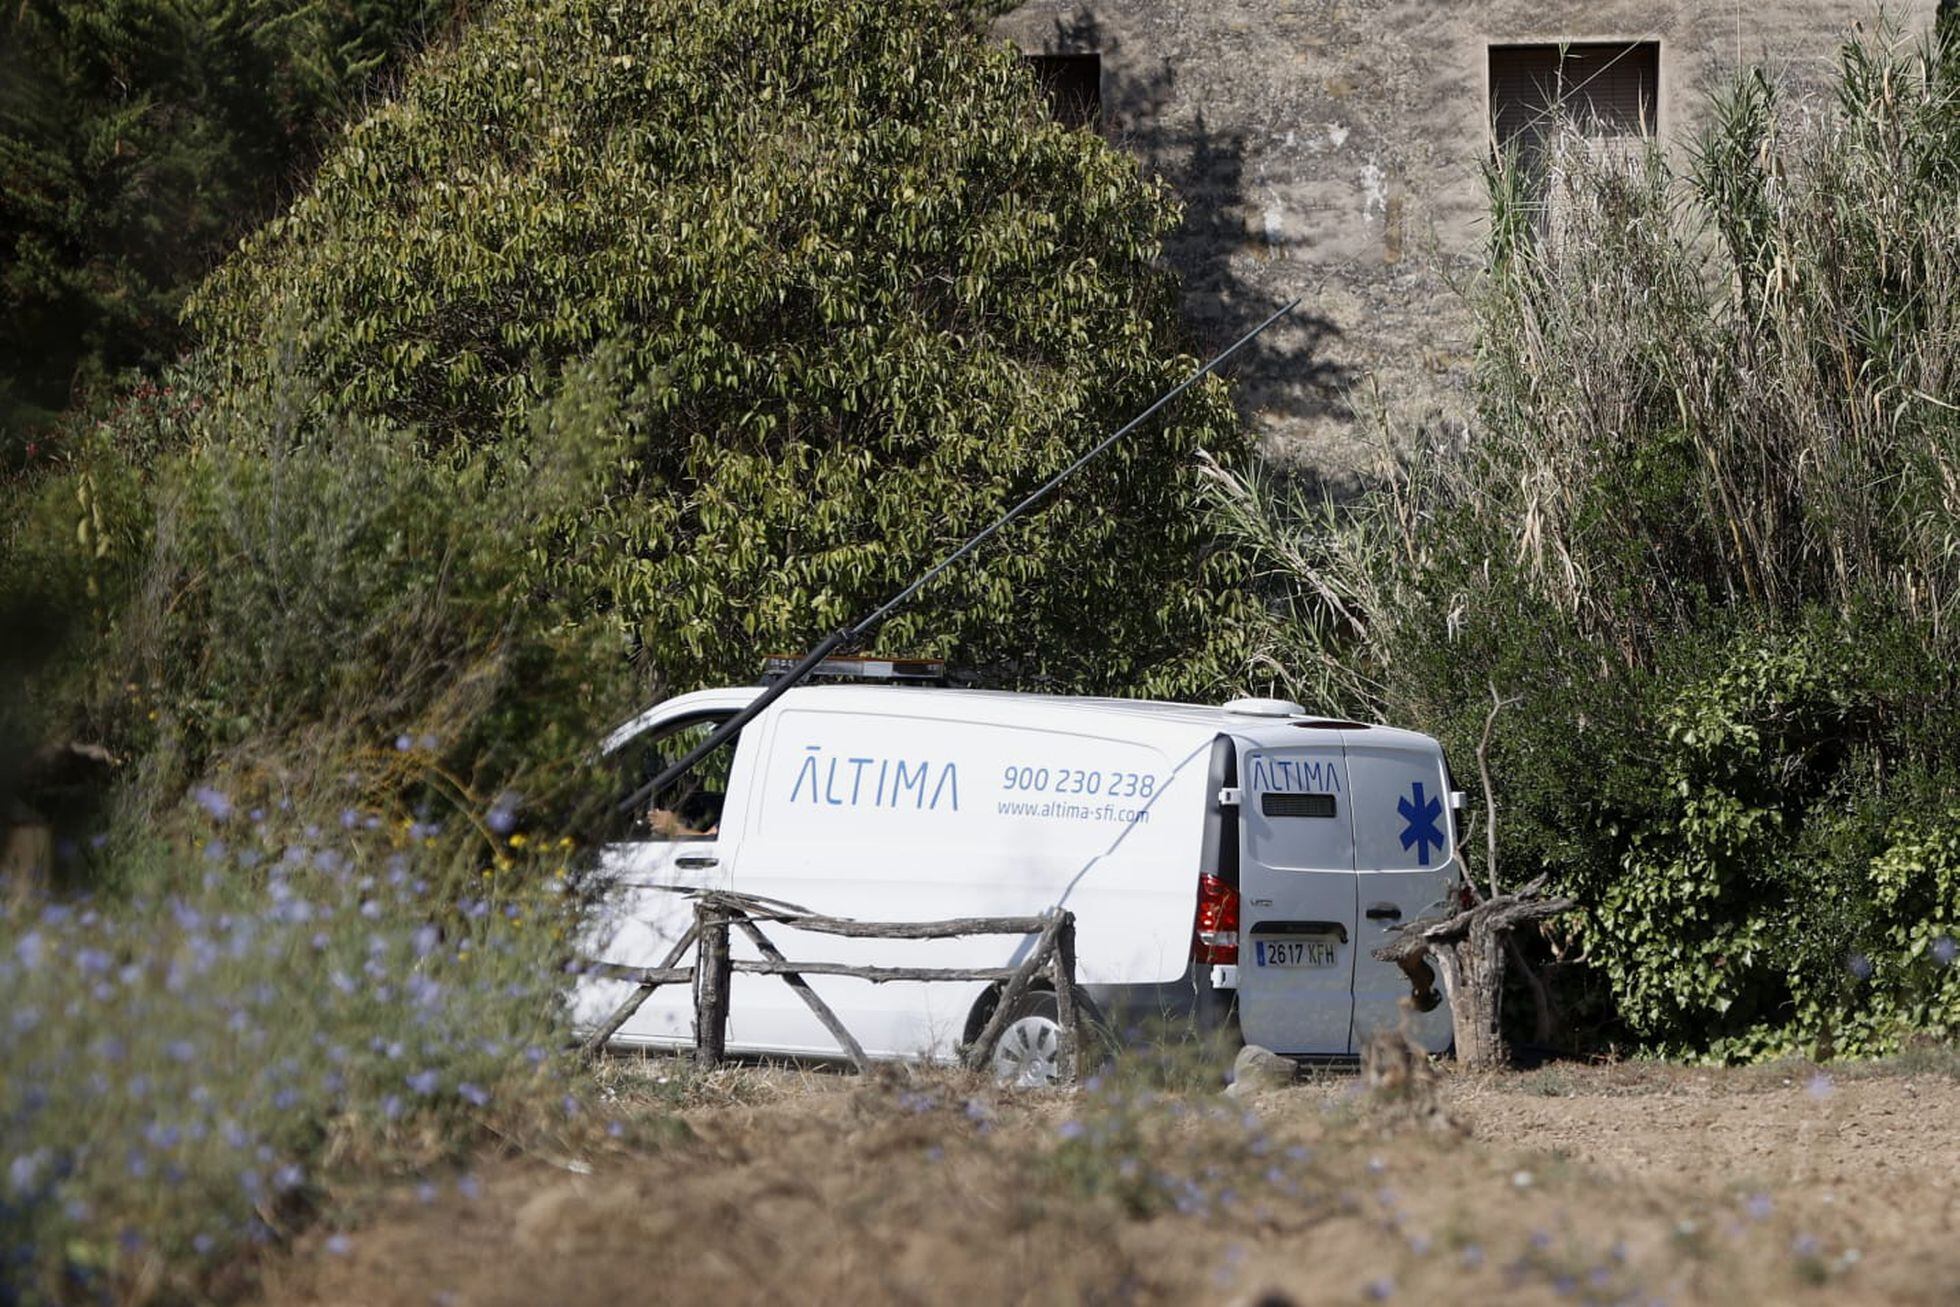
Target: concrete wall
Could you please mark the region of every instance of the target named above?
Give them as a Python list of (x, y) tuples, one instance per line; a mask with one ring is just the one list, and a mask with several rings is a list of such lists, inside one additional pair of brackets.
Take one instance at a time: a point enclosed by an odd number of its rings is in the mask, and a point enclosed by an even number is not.
[[(1274, 329), (1238, 371), (1242, 401), (1272, 453), (1338, 478), (1366, 468), (1382, 439), (1371, 417), (1375, 395), (1398, 423), (1460, 421), (1470, 342), (1455, 286), (1476, 266), (1484, 208), (1480, 169), (1490, 150), (1486, 47), (1522, 42), (1659, 41), (1659, 134), (1673, 142), (1692, 132), (1703, 96), (1742, 63), (1763, 64), (1802, 93), (1816, 94), (1854, 22), (1875, 23), (1872, 0), (1687, 0), (1683, 3), (1360, 0), (1034, 0), (997, 20), (996, 33), (1028, 53), (1101, 53), (1104, 133), (1171, 181), (1187, 203), (1186, 222), (1166, 253), (1185, 278), (1188, 314), (1208, 342), (1222, 344), (1292, 295), (1306, 296), (1296, 322)], [(1929, 26), (1936, 0), (1911, 0), (1886, 10), (1912, 34)]]

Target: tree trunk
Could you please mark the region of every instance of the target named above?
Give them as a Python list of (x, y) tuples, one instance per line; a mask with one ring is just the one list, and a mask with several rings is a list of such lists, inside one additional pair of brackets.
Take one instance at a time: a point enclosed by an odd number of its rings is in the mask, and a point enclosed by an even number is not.
[(1539, 898), (1542, 878), (1514, 894), (1497, 896), (1455, 913), (1422, 919), (1405, 927), (1393, 941), (1373, 951), (1376, 958), (1399, 962), (1426, 957), (1438, 974), (1452, 1015), (1458, 1063), (1470, 1069), (1492, 1069), (1508, 1064), (1508, 1050), (1501, 1031), (1501, 1006), (1508, 931), (1523, 921), (1552, 916), (1571, 908), (1570, 900)]

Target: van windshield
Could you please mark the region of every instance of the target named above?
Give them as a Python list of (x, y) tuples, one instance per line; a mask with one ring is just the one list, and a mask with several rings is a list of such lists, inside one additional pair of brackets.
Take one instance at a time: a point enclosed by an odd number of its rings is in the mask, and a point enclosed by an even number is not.
[[(686, 775), (617, 816), (611, 840), (632, 842), (713, 839), (718, 833), (738, 735), (694, 765)], [(722, 712), (664, 724), (630, 741), (612, 755), (615, 792), (621, 799), (636, 791), (699, 744), (734, 713)]]

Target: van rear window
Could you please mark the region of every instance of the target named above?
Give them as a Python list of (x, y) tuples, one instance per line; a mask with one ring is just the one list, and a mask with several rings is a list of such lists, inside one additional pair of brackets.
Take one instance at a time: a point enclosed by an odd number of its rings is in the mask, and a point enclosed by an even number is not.
[(1336, 796), (1328, 793), (1290, 793), (1269, 791), (1261, 794), (1262, 814), (1269, 818), (1332, 818), (1336, 816)]

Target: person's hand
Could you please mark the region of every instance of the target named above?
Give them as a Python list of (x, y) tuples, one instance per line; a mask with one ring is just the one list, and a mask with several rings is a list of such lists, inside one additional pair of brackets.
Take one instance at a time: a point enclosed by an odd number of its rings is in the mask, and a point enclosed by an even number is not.
[(718, 822), (703, 830), (690, 827), (678, 813), (672, 810), (656, 806), (650, 809), (647, 816), (647, 824), (655, 836), (666, 839), (675, 839), (687, 837), (714, 837), (718, 832)]

